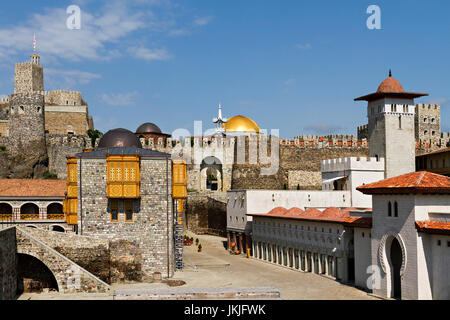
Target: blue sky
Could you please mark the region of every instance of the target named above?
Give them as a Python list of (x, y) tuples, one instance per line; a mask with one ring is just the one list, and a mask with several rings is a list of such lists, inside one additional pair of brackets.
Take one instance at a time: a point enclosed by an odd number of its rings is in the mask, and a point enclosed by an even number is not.
[[(193, 132), (194, 120), (203, 120), (205, 130), (214, 126), (210, 121), (217, 113), (217, 105), (221, 101), (225, 117), (241, 114), (250, 117), (265, 129), (280, 129), (281, 137), (290, 138), (302, 134), (324, 134), (333, 133), (356, 134), (356, 126), (366, 123), (365, 104), (352, 101), (355, 97), (375, 91), (381, 81), (387, 77), (389, 68), (407, 91), (429, 92), (431, 96), (417, 100), (423, 103), (440, 103), (442, 107), (442, 127), (450, 132), (450, 62), (448, 58), (450, 46), (450, 2), (445, 0), (421, 1), (369, 1), (357, 0), (335, 1), (204, 0), (190, 1), (161, 0), (101, 1), (18, 1), (4, 3), (0, 12), (0, 94), (7, 95), (13, 91), (13, 63), (28, 60), (32, 50), (33, 33), (36, 32), (41, 63), (45, 68), (46, 90), (67, 89), (82, 91), (97, 128), (103, 131), (118, 127), (134, 130), (143, 122), (155, 122), (164, 132), (171, 133), (179, 127)], [(76, 3), (81, 9), (81, 30), (68, 30), (66, 26), (66, 7)], [(366, 8), (373, 3), (381, 8), (381, 30), (368, 30)]]

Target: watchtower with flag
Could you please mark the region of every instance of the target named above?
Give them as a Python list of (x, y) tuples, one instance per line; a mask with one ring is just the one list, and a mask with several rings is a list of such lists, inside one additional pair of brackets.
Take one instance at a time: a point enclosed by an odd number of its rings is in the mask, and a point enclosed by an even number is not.
[(14, 92), (15, 94), (24, 93), (32, 93), (37, 92), (42, 93), (44, 90), (44, 75), (43, 68), (40, 64), (40, 57), (37, 53), (37, 45), (36, 36), (34, 36), (33, 41), (33, 52), (34, 52), (31, 56), (31, 61), (23, 63), (17, 63), (15, 66), (15, 81)]

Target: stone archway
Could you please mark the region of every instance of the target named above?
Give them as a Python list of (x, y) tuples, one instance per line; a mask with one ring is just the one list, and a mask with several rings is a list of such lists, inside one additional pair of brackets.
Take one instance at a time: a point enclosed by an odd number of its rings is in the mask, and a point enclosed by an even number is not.
[(12, 220), (13, 209), (11, 205), (7, 203), (0, 203), (0, 221), (3, 220)]
[(47, 219), (56, 220), (60, 219), (58, 220), (64, 219), (63, 207), (62, 204), (58, 203), (52, 203), (47, 206)]
[(17, 253), (17, 279), (18, 281), (17, 294), (20, 294), (24, 292), (42, 292), (43, 289), (47, 289), (59, 291), (57, 280), (52, 272), (42, 261), (31, 255), (23, 253)]
[(58, 232), (65, 233), (65, 229), (62, 226), (58, 225), (53, 225), (52, 227), (52, 231)]
[(402, 254), (402, 250), (399, 241), (395, 238), (393, 238), (390, 248), (390, 252), (389, 259), (391, 269), (392, 297), (397, 299), (401, 299), (401, 277), (400, 273), (402, 265), (402, 261), (403, 257)]
[(200, 183), (201, 190), (223, 191), (223, 173), (222, 164), (220, 160), (215, 157), (211, 156), (203, 159), (202, 163), (200, 167), (200, 171), (201, 185)]
[(381, 240), (378, 253), (378, 257), (382, 269), (386, 276), (385, 279), (385, 291), (383, 295), (394, 298), (401, 299), (401, 277), (405, 274), (407, 265), (407, 254), (404, 242), (400, 234), (393, 232), (389, 232), (384, 235)]
[(23, 204), (20, 209), (20, 219), (25, 220), (34, 220), (39, 219), (39, 208), (36, 204), (32, 203), (25, 203), (27, 204)]

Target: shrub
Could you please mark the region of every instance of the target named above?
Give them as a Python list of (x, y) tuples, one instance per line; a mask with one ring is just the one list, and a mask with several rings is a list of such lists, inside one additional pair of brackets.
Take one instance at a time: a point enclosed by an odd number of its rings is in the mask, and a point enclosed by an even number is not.
[(44, 173), (43, 178), (44, 179), (57, 179), (57, 175), (48, 171)]

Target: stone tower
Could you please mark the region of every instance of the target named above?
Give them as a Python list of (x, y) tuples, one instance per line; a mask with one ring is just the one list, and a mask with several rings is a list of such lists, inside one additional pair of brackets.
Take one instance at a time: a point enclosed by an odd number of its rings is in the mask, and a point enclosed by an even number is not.
[(32, 156), (36, 159), (41, 159), (46, 156), (45, 135), (45, 125), (44, 98), (43, 91), (44, 87), (43, 82), (43, 69), (39, 62), (39, 55), (33, 54), (29, 63), (18, 63), (15, 67), (15, 83), (14, 94), (10, 95), (9, 102), (10, 111), (9, 126), (9, 135), (10, 145), (9, 149), (12, 154), (20, 154), (26, 157)]
[(43, 68), (40, 64), (40, 57), (36, 54), (32, 54), (30, 62), (20, 63), (15, 64), (15, 79), (14, 92), (15, 94), (22, 93), (27, 93), (40, 92), (44, 91), (44, 83)]
[(417, 104), (415, 110), (416, 114), (415, 133), (416, 141), (419, 142), (437, 143), (440, 138), (441, 129), (440, 112), (440, 105), (434, 104)]
[(414, 99), (428, 94), (406, 92), (398, 81), (392, 77), (390, 72), (389, 77), (382, 82), (376, 92), (362, 97), (356, 98), (355, 101), (367, 101), (368, 105), (367, 109), (368, 123), (369, 153), (371, 157), (385, 158), (385, 178), (388, 178), (415, 171), (415, 110)]

